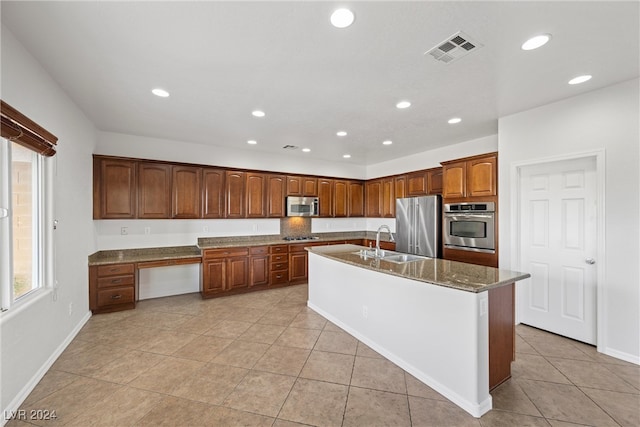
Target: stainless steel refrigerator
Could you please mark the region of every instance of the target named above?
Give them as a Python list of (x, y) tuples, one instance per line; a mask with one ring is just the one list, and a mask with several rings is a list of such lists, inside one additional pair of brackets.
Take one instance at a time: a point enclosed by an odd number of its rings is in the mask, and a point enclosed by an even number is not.
[(396, 200), (396, 251), (436, 258), (441, 258), (441, 196), (421, 196), (423, 197), (400, 198)]

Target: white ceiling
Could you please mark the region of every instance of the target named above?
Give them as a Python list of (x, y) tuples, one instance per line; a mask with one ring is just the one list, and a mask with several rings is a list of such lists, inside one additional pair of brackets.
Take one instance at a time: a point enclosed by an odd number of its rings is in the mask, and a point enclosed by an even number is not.
[[(15, 2), (1, 1), (2, 21), (90, 118), (99, 130), (271, 152), (366, 165), (497, 133), (497, 118), (639, 76), (639, 2), (300, 2)], [(458, 61), (447, 65), (423, 53), (460, 30), (485, 45)], [(330, 12), (345, 5), (355, 11), (355, 23), (347, 29), (336, 29), (329, 24)], [(552, 33), (552, 41), (539, 50), (525, 52), (519, 47), (527, 38), (540, 33)], [(593, 74), (592, 81), (571, 87), (566, 81), (581, 74)], [(164, 87), (172, 95), (164, 100), (150, 94), (153, 87)], [(311, 148), (311, 153), (282, 150), (285, 144)], [(412, 107), (399, 111), (394, 105), (404, 99), (412, 101)], [(252, 109), (264, 109), (266, 117), (259, 119), (251, 116)], [(464, 120), (456, 126), (447, 124), (447, 120), (456, 115)], [(336, 137), (337, 130), (347, 130), (347, 137)], [(381, 144), (384, 139), (394, 140), (390, 147)], [(246, 143), (250, 138), (259, 141), (254, 147)], [(343, 153), (351, 153), (351, 159), (342, 159)]]

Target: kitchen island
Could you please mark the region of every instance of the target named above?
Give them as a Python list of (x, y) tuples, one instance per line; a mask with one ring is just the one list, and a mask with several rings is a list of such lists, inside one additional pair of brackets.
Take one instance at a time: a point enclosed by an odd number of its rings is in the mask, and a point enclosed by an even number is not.
[(489, 390), (510, 377), (510, 364), (514, 357), (514, 282), (530, 277), (528, 274), (438, 259), (423, 258), (408, 262), (394, 262), (368, 256), (362, 246), (347, 244), (309, 248), (309, 293), (308, 306), (432, 388), (475, 417), (479, 417), (493, 408)]

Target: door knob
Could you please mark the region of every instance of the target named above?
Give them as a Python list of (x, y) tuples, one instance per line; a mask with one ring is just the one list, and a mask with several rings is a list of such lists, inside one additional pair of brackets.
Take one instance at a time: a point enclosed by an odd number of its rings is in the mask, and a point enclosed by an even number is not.
[(596, 261), (592, 258), (587, 258), (585, 261), (587, 264), (592, 265), (596, 263)]

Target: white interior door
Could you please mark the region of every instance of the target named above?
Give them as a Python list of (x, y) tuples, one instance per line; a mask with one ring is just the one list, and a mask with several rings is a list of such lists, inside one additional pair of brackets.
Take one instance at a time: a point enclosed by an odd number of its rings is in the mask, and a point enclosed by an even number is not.
[(597, 264), (595, 259), (597, 239), (597, 193), (596, 158), (590, 157), (528, 166), (521, 169), (520, 193), (520, 222), (521, 228), (520, 243), (521, 268), (532, 275), (521, 287), (520, 306), (520, 319), (523, 323), (591, 344), (596, 344), (596, 310)]

